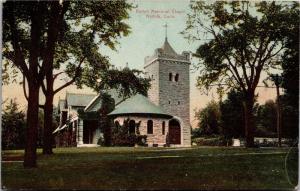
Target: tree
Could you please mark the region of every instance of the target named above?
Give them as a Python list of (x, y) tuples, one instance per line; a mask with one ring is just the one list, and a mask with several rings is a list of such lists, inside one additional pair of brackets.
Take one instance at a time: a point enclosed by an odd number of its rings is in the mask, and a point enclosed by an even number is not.
[[(28, 88), (29, 90), (28, 101), (27, 118), (27, 139), (25, 148), (24, 165), (26, 167), (32, 167), (36, 166), (36, 143), (37, 137), (38, 111), (39, 83), (40, 79), (44, 77), (39, 70), (39, 61), (38, 56), (39, 52), (38, 45), (42, 32), (39, 28), (43, 18), (38, 16), (42, 11), (41, 9), (37, 9), (38, 6), (32, 2), (26, 4), (19, 2), (6, 2), (3, 7), (3, 49), (3, 56), (7, 59), (14, 63), (14, 64), (28, 80)], [(31, 31), (26, 31), (26, 27), (31, 27)]]
[(110, 146), (111, 144), (111, 131), (113, 126), (113, 122), (112, 119), (109, 118), (108, 113), (112, 112), (114, 110), (115, 104), (114, 100), (111, 97), (111, 96), (105, 93), (104, 93), (99, 96), (101, 96), (101, 100), (102, 102), (100, 110), (98, 111), (99, 113), (99, 124), (100, 128), (103, 133), (104, 143), (105, 146)]
[[(132, 6), (123, 1), (104, 1), (100, 2), (88, 1), (83, 2), (73, 1), (51, 1), (25, 2), (7, 1), (4, 5), (3, 13), (4, 45), (4, 58), (14, 64), (13, 65), (19, 69), (24, 77), (24, 82), (27, 81), (28, 96), (27, 123), (27, 137), (31, 137), (26, 142), (24, 161), (24, 167), (36, 167), (36, 148), (39, 100), (39, 89), (42, 88), (46, 98), (45, 109), (45, 122), (46, 126), (44, 130), (44, 150), (51, 153), (52, 121), (53, 95), (63, 88), (79, 80), (79, 74), (84, 70), (93, 71), (104, 70), (108, 68), (108, 63), (105, 57), (100, 54), (97, 50), (100, 45), (105, 45), (114, 49), (117, 37), (129, 34), (129, 26), (122, 21), (128, 18), (127, 10)], [(62, 86), (55, 90), (53, 88), (54, 80), (64, 72), (53, 73), (53, 69), (59, 69), (62, 63), (67, 63), (64, 67), (68, 76), (72, 79)]]
[[(198, 67), (200, 71), (200, 75), (197, 82), (197, 87), (209, 89), (211, 84), (215, 82), (229, 86), (229, 88), (241, 89), (245, 98), (243, 103), (244, 111), (244, 124), (246, 140), (246, 147), (254, 147), (254, 120), (253, 111), (255, 92), (262, 73), (279, 66), (279, 62), (273, 60), (283, 54), (285, 50), (283, 43), (285, 39), (284, 34), (290, 32), (293, 23), (286, 19), (291, 13), (293, 9), (299, 9), (291, 3), (280, 4), (275, 2), (239, 2), (235, 1), (231, 2), (216, 2), (214, 3), (199, 1), (191, 3), (191, 14), (189, 14), (186, 28), (183, 34), (190, 40), (203, 40), (204, 42), (197, 50), (194, 56), (199, 58)], [(198, 36), (193, 34), (199, 34)]]
[[(291, 14), (286, 19), (293, 23), (293, 27), (291, 27), (291, 31), (285, 34), (286, 38), (284, 45), (288, 50), (283, 54), (281, 58), (282, 62), (282, 67), (283, 71), (282, 76), (282, 87), (284, 90), (284, 94), (281, 98), (282, 114), (282, 136), (287, 137), (296, 138), (299, 134), (299, 73), (299, 15), (300, 13), (298, 9), (291, 9)], [(295, 2), (294, 6), (298, 7), (299, 3)]]
[(276, 127), (277, 125), (277, 107), (276, 103), (272, 100), (267, 100), (264, 105), (260, 105), (258, 108), (257, 115), (257, 128), (256, 135), (260, 136), (269, 137), (273, 137), (275, 136), (277, 131)]
[(24, 148), (25, 142), (25, 137), (26, 123), (25, 116), (24, 112), (19, 110), (18, 105), (15, 100), (11, 99), (9, 103), (7, 104), (6, 105), (2, 112), (2, 148), (5, 149), (17, 149)]
[(299, 102), (299, 19), (300, 15), (299, 8), (299, 3), (295, 2), (293, 6), (297, 7), (290, 10), (291, 14), (287, 15), (286, 19), (289, 20), (292, 24), (291, 30), (287, 33), (285, 33), (286, 39), (284, 42), (284, 46), (286, 47), (287, 51), (283, 54), (281, 58), (282, 62), (281, 61), (283, 71), (282, 76), (282, 86), (284, 89), (285, 96), (287, 96), (290, 104), (292, 106), (297, 110), (298, 110)]
[(238, 138), (245, 137), (245, 132), (243, 126), (244, 118), (243, 113), (243, 111), (244, 113), (242, 101), (243, 103), (243, 93), (239, 91), (237, 91), (233, 89), (233, 90), (229, 91), (227, 95), (227, 99), (225, 99), (221, 104), (220, 102), (221, 121), (220, 119), (221, 123), (222, 134), (227, 138)]
[(198, 120), (199, 121), (198, 126), (201, 130), (201, 134), (203, 135), (207, 135), (218, 134), (220, 133), (220, 129), (219, 129), (221, 113), (220, 112), (218, 103), (214, 102), (216, 101), (212, 101), (208, 103), (205, 108), (201, 109), (195, 113), (195, 116)]

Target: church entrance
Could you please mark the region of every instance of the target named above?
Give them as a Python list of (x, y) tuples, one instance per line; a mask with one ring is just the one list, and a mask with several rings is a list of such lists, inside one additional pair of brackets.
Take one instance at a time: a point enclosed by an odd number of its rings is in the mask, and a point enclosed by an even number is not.
[(177, 120), (173, 119), (169, 121), (169, 143), (172, 144), (181, 144), (181, 133), (180, 124)]
[(85, 122), (84, 120), (83, 136), (83, 143), (86, 144), (96, 144), (96, 139), (95, 141), (96, 136), (96, 132), (97, 126), (98, 125), (97, 121), (93, 120), (86, 120)]

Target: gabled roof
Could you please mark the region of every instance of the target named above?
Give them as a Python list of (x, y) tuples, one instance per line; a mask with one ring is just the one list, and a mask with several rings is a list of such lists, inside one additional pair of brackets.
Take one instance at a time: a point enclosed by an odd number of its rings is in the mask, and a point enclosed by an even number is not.
[(79, 106), (83, 107), (87, 106), (90, 102), (96, 95), (92, 94), (83, 94), (71, 93), (67, 93), (66, 96), (66, 101), (69, 107), (70, 106)]
[[(92, 100), (91, 101), (85, 108), (84, 111), (87, 112), (98, 111), (100, 108), (102, 104), (101, 97), (101, 93), (99, 94)], [(122, 100), (123, 102), (124, 98), (120, 96), (119, 95), (117, 91), (118, 90), (112, 89), (110, 90), (106, 90), (101, 92), (104, 93), (106, 93), (110, 95), (114, 100), (115, 101), (115, 105), (118, 105)]]
[(167, 113), (160, 107), (151, 102), (148, 98), (140, 94), (138, 94), (136, 95), (131, 97), (120, 103), (115, 109), (115, 110), (108, 114), (109, 115), (113, 116), (114, 115), (125, 115), (129, 114), (146, 115), (158, 115), (166, 117), (172, 117), (171, 115)]

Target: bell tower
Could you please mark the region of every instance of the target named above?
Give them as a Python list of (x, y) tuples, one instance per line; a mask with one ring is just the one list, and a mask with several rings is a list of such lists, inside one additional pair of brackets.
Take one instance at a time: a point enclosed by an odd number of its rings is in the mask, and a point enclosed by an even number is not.
[[(180, 146), (191, 146), (190, 110), (190, 78), (189, 74), (190, 62), (190, 54), (185, 51), (181, 54), (177, 54), (174, 49), (170, 45), (166, 36), (163, 44), (161, 48), (157, 48), (152, 56), (146, 56), (145, 61), (144, 68), (146, 73), (151, 79), (151, 87), (148, 92), (148, 96), (151, 101), (157, 105), (161, 107), (167, 112), (172, 115), (179, 121), (181, 130), (181, 139)], [(165, 25), (165, 26), (167, 30), (167, 25)]]

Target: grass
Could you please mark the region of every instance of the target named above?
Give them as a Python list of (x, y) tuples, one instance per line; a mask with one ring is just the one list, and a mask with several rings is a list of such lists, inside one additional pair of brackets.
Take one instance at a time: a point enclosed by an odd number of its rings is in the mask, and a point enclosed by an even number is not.
[[(2, 187), (10, 189), (30, 188), (35, 189), (143, 189), (225, 189), (229, 190), (236, 189), (275, 189), (290, 190), (294, 188), (298, 179), (298, 149), (294, 148), (289, 151), (289, 148), (257, 149), (215, 147), (197, 147), (190, 149), (148, 148), (108, 147), (99, 147), (97, 148), (59, 148), (54, 150), (55, 154), (51, 156), (42, 156), (39, 149), (38, 162), (38, 168), (34, 169), (24, 169), (21, 162), (6, 162), (2, 163)], [(20, 149), (11, 151), (2, 151), (3, 160), (19, 160), (23, 153)], [(284, 162), (287, 157), (287, 163)]]

